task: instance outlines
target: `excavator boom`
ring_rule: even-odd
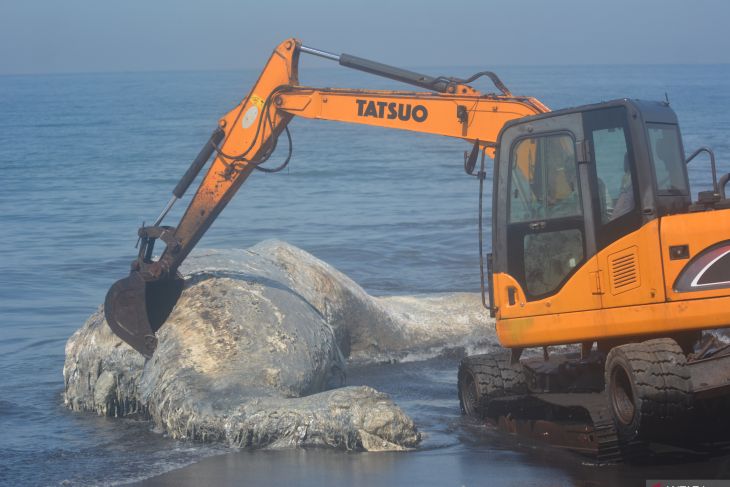
[[[173,197],[153,225],[139,228],[140,249],[129,276],[116,282],[110,289],[105,300],[105,316],[112,330],[128,344],[148,358],[153,354],[157,341],[155,333],[167,319],[182,291],[183,283],[178,268],[219,214],[254,170],[275,171],[262,165],[275,150],[280,135],[285,131],[291,147],[287,125],[294,116],[305,118],[331,120],[442,135],[462,139],[474,144],[473,155],[480,149],[492,154],[502,127],[512,120],[549,111],[535,98],[514,96],[493,72],[478,73],[467,80],[424,75],[345,54],[338,55],[303,46],[297,39],[288,39],[277,47],[248,95],[233,109],[222,117],[210,138],[174,190]],[[403,82],[429,90],[424,92],[317,88],[300,86],[298,82],[298,62],[301,52],[330,59],[344,66]],[[177,227],[162,226],[161,222],[176,200],[180,198],[213,154],[214,159]],[[483,76],[489,78],[499,90],[499,94],[482,94],[467,84]],[[158,260],[153,259],[156,240],[164,241],[165,247]]]

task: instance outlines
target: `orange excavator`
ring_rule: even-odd
[[[458,393],[463,413],[492,423],[507,431],[547,440],[556,445],[597,455],[600,460],[617,461],[643,450],[651,442],[707,445],[730,438],[730,422],[724,413],[730,396],[730,347],[706,331],[730,326],[730,202],[724,194],[729,174],[718,180],[713,151],[703,147],[685,159],[677,118],[668,103],[622,99],[552,112],[536,98],[514,96],[494,73],[485,70],[467,79],[428,76],[350,55],[324,52],[290,39],[277,46],[251,91],[235,108],[222,117],[212,135],[173,191],[173,197],[153,224],[139,229],[140,247],[129,276],[113,284],[105,298],[105,316],[113,332],[146,357],[151,357],[157,345],[156,331],[164,324],[184,288],[179,266],[253,170],[273,173],[283,168],[291,158],[292,141],[287,125],[293,117],[332,120],[463,138],[473,149],[464,153],[464,170],[480,180],[480,254],[483,302],[496,320],[496,329],[503,351],[464,358],[458,368]],[[321,57],[355,69],[416,86],[426,91],[392,91],[306,87],[298,84],[298,61],[301,54]],[[485,177],[485,156],[493,157],[492,252],[482,258],[481,204]],[[713,189],[691,198],[686,165],[703,151],[710,155]],[[177,227],[160,224],[172,206],[184,193],[212,156],[213,161]],[[278,168],[265,166],[284,132],[290,153]],[[499,93],[481,93],[470,85],[482,76],[490,79]],[[154,246],[159,239],[166,247],[155,261]]]

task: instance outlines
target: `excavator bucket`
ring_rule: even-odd
[[[112,285],[105,298],[104,309],[106,320],[113,332],[133,348],[147,358],[151,358],[157,344],[155,333],[163,324],[173,309],[182,292],[184,280],[178,275],[172,278],[152,281],[146,281],[138,271],[132,271],[129,276],[118,281]]]

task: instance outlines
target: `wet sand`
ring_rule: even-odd
[[[145,486],[198,486],[205,485],[226,486],[249,485],[348,486],[395,485],[473,486],[480,485],[521,486],[644,486],[647,479],[702,479],[730,477],[730,457],[726,456],[708,461],[693,461],[686,457],[682,458],[672,457],[663,460],[669,464],[637,466],[618,465],[596,466],[566,452],[544,450],[538,447],[526,452],[524,446],[514,445],[514,449],[497,448],[493,445],[477,444],[413,452],[389,453],[347,453],[325,450],[302,450],[237,452],[209,458],[191,466],[152,478],[134,485]]]

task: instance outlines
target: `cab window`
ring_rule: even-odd
[[[685,171],[684,157],[682,156],[677,127],[670,124],[648,123],[647,128],[656,178],[658,194],[683,195],[688,194],[687,181]]]
[[[642,220],[636,171],[626,108],[621,106],[586,111],[583,115],[584,133],[590,148],[590,158],[592,162],[588,168],[592,182],[592,191],[591,198],[593,202],[597,251],[640,227]]]
[[[595,155],[595,167],[597,174],[599,203],[601,223],[605,224],[628,213],[635,207],[634,196],[634,190],[631,173],[626,135],[621,125],[611,127],[594,129],[590,134]]]
[[[569,135],[560,134],[522,139],[513,148],[511,164],[510,223],[552,219],[556,218],[581,215],[582,211],[577,182],[577,169],[575,161],[575,152],[573,139]]]

